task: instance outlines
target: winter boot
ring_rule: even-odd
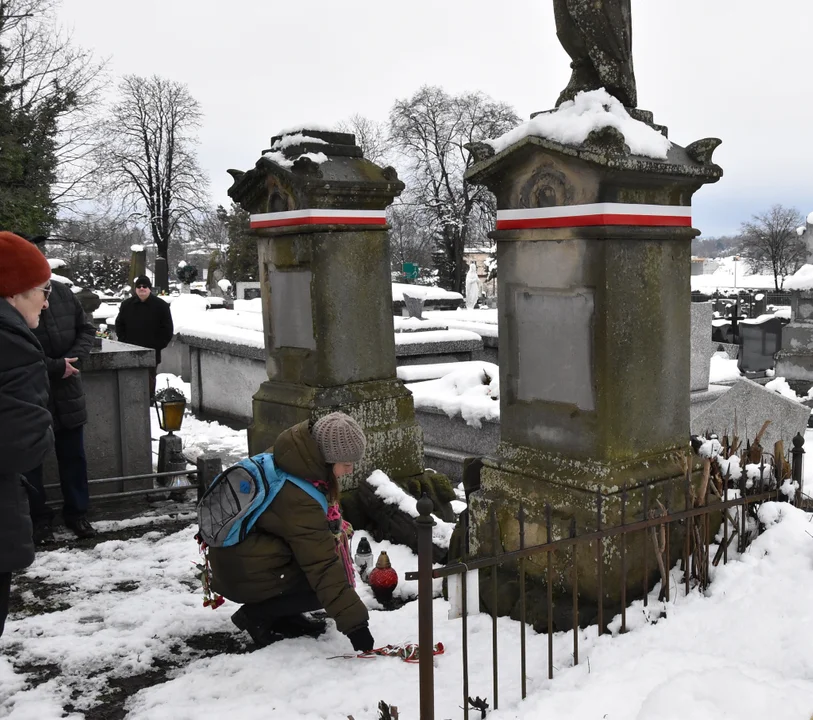
[[[278,618],[273,621],[272,628],[277,632],[287,638],[294,638],[306,636],[314,638],[318,637],[326,632],[326,623],[325,619],[312,617],[304,614],[298,614]]]
[[[255,645],[260,649],[285,638],[282,634],[271,628],[254,622],[249,616],[244,607],[240,607],[231,617],[231,620],[237,628],[248,633]]]
[[[33,541],[36,546],[42,546],[55,543],[55,539],[52,528],[51,521],[47,519],[42,519],[34,522],[33,531]]]
[[[97,532],[84,515],[76,518],[65,518],[65,526],[72,531],[79,539],[87,539],[95,537]]]

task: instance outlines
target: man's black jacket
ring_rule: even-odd
[[[117,338],[122,342],[128,343],[154,349],[156,353],[156,366],[161,360],[161,350],[167,346],[172,338],[174,330],[169,304],[152,293],[142,302],[136,295],[122,301],[115,325]]]
[[[41,313],[39,326],[32,331],[39,341],[45,354],[51,389],[49,408],[53,415],[55,430],[76,428],[86,423],[87,415],[81,373],[63,379],[66,358],[79,357],[78,362],[72,365],[81,369],[91,350],[96,329],[87,318],[81,305],[67,286],[52,280],[52,291],[49,301],[49,308]]]

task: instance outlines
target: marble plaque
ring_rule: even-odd
[[[271,330],[273,347],[277,349],[283,347],[290,347],[314,350],[316,346],[313,331],[311,292],[312,272],[308,270],[281,272],[271,267],[269,271],[269,277],[271,305]]]
[[[570,291],[542,290],[523,290],[516,293],[518,370],[517,397],[518,401],[541,401],[571,404],[585,411],[595,411],[592,364],[594,306],[594,293],[592,289],[584,288]]]

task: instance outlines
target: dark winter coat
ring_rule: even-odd
[[[39,326],[33,330],[45,353],[51,391],[49,405],[53,418],[55,430],[76,428],[86,423],[87,415],[81,373],[63,379],[66,358],[78,357],[78,362],[72,365],[81,369],[91,350],[96,331],[94,326],[87,318],[82,307],[70,289],[63,284],[53,280],[48,309],[42,311]]]
[[[42,463],[52,444],[51,416],[47,408],[49,389],[44,355],[39,344],[20,313],[4,299],[0,297],[0,572],[8,572],[26,567],[34,561],[34,548],[28,502],[22,475]]]
[[[135,295],[125,300],[121,304],[115,325],[117,338],[122,342],[154,349],[156,353],[156,366],[161,360],[161,350],[167,346],[172,339],[174,330],[169,304],[151,292],[147,299],[142,301]]]
[[[322,506],[303,490],[292,483],[286,482],[267,510],[262,513],[244,541],[234,546],[208,549],[213,576],[213,588],[228,599],[240,603],[260,602],[293,590],[306,579],[329,616],[335,620],[338,630],[346,634],[367,624],[368,611],[348,582],[344,566],[335,549],[335,543]],[[328,477],[326,464],[310,432],[306,421],[283,432],[277,440],[273,449],[276,466],[302,479],[318,480]]]

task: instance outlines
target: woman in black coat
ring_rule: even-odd
[[[48,307],[50,291],[50,267],[40,251],[26,240],[7,232],[0,232],[0,636],[7,616],[12,571],[23,569],[34,561],[34,548],[28,502],[23,476],[25,472],[42,463],[53,442],[50,413],[48,409],[48,381],[44,354],[31,329],[38,325],[41,310]]]

